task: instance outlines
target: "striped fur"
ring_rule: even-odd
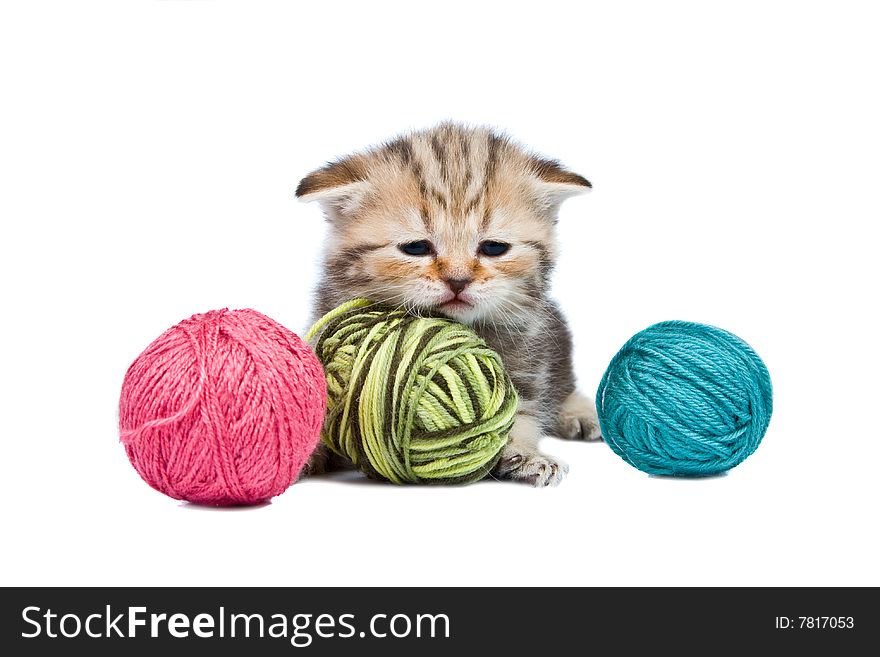
[[[444,123],[433,128],[399,137],[377,147],[331,162],[301,180],[296,196],[320,202],[330,223],[324,254],[324,274],[315,295],[315,319],[353,297],[365,297],[419,314],[439,312],[471,326],[500,354],[522,400],[510,443],[496,471],[499,476],[527,480],[537,485],[556,484],[565,473],[565,465],[537,451],[537,440],[546,433],[591,438],[599,436],[593,409],[575,392],[571,361],[571,338],[561,312],[548,296],[549,280],[558,253],[554,232],[559,205],[565,198],[588,190],[591,183],[552,160],[533,154],[506,137],[488,129]],[[427,257],[403,254],[401,244],[427,240],[433,249]],[[486,241],[510,244],[510,250],[499,256],[483,256],[479,246]],[[468,281],[456,298],[449,281]],[[575,418],[568,409],[580,409]]]

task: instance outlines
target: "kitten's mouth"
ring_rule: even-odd
[[[440,303],[438,307],[444,310],[465,310],[473,308],[473,304],[457,296],[447,301]]]

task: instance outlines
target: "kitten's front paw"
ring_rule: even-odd
[[[568,396],[561,406],[559,420],[559,429],[560,437],[568,439],[594,441],[602,439],[596,408],[594,402],[580,393],[576,391]]]
[[[568,465],[552,457],[535,452],[533,453],[512,451],[503,454],[493,472],[497,478],[522,481],[537,487],[557,486],[568,472]]]
[[[308,476],[323,474],[331,470],[331,458],[332,454],[328,447],[322,443],[318,444],[308,461],[302,469],[300,474],[300,478]]]

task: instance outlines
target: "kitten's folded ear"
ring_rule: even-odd
[[[532,162],[533,172],[537,178],[536,185],[539,192],[550,204],[557,205],[569,197],[582,194],[591,191],[592,187],[591,183],[583,177],[564,168],[558,161],[539,158],[534,158]]]
[[[300,181],[295,193],[297,198],[307,202],[318,201],[324,209],[330,220],[355,210],[363,199],[369,189],[364,166],[355,157],[333,162],[311,173]]]

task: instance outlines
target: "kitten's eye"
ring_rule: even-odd
[[[420,240],[399,245],[398,247],[403,253],[414,256],[424,256],[429,255],[434,252],[431,243],[426,240]]]
[[[485,241],[480,244],[479,251],[484,255],[494,257],[502,255],[510,249],[510,244],[496,241]]]

